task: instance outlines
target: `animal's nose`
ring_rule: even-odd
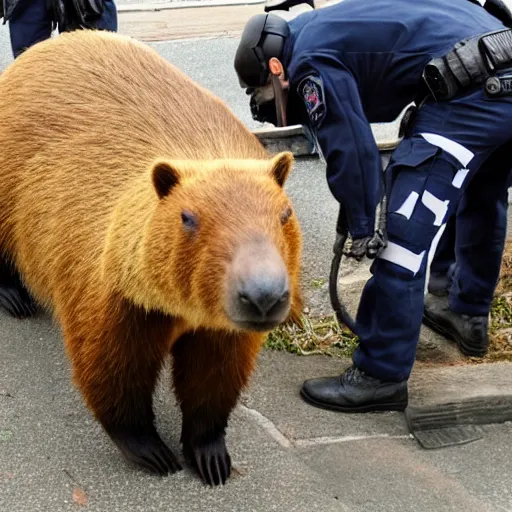
[[[288,307],[290,294],[287,280],[283,279],[273,280],[256,278],[244,283],[240,288],[238,292],[239,301],[248,315],[252,317],[254,321],[267,319],[271,319],[282,311]]]
[[[231,321],[240,328],[255,331],[265,331],[273,329],[286,319],[291,307],[291,284],[288,270],[281,256],[274,245],[266,240],[256,240],[251,243],[243,244],[236,253],[230,268],[226,312]]]

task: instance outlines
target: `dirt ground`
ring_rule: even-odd
[[[488,360],[508,360],[512,361],[512,240],[509,239],[506,245],[502,262],[500,279],[495,293],[495,297],[491,313],[490,337],[491,341],[489,352],[485,359]]]
[[[321,354],[342,357],[350,357],[357,344],[357,338],[345,328],[340,326],[333,315],[321,318],[314,318],[304,315],[302,326],[292,324],[284,325],[271,333],[266,343],[267,347],[276,350],[283,350],[301,355]],[[488,352],[484,358],[467,358],[460,362],[462,364],[485,363],[497,361],[512,361],[512,239],[509,239],[506,244],[502,264],[500,278],[496,289],[490,317],[489,333],[490,343]]]

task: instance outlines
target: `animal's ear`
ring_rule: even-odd
[[[293,153],[286,151],[288,152],[282,152],[273,157],[271,161],[271,173],[274,178],[279,186],[283,187],[293,166],[294,160]]]
[[[175,186],[179,183],[180,177],[178,169],[170,162],[166,161],[158,161],[153,164],[152,172],[151,170],[153,184],[160,199],[162,199],[167,196],[174,186]]]

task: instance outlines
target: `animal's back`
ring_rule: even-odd
[[[164,152],[171,158],[208,158],[265,157],[261,147],[239,120],[215,97],[161,57],[149,47],[127,37],[105,32],[79,31],[46,41],[32,48],[11,65],[0,77],[3,102],[2,109],[2,128],[13,121],[22,135],[40,139],[45,146],[50,140],[68,140],[91,131],[106,142],[108,149],[131,151],[145,148],[151,152]],[[16,137],[16,133],[9,133],[7,137]]]
[[[36,45],[20,56],[0,77],[0,198],[0,249],[14,255],[16,264],[27,277],[28,284],[40,300],[51,303],[52,280],[60,273],[73,271],[77,258],[83,260],[77,272],[86,274],[97,269],[110,217],[117,200],[158,156],[173,159],[264,158],[268,156],[257,140],[227,108],[224,104],[146,46],[126,37],[103,32],[76,31]],[[134,214],[133,223],[141,222]]]

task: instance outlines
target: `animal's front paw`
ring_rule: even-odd
[[[154,427],[134,430],[130,429],[118,429],[113,430],[109,429],[107,431],[114,442],[125,456],[129,460],[149,470],[149,471],[163,475],[181,470],[182,467],[173,453],[161,439]]]
[[[184,443],[184,451],[185,455],[190,461],[199,474],[203,482],[211,486],[224,485],[231,473],[231,458],[226,448],[224,436],[220,436],[217,440],[207,443],[196,444],[190,443]]]

